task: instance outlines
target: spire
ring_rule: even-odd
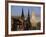
[[[29,10],[28,8],[28,17],[30,17]]]
[[[29,8],[28,10],[28,17],[27,19],[30,23],[30,17]]]
[[[22,9],[22,13],[21,17],[24,17],[23,7]]]
[[[24,15],[23,8],[22,9],[22,13],[21,18],[24,19]]]

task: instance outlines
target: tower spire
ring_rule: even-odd
[[[28,10],[28,16],[30,19],[29,8]]]
[[[28,18],[27,19],[29,23],[30,21],[30,17],[29,8],[28,11]]]
[[[21,18],[24,19],[24,15],[23,8],[22,9],[22,13]]]

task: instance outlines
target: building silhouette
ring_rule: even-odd
[[[22,10],[21,19],[24,20],[24,16],[23,7]]]
[[[34,30],[38,29],[36,30],[40,29],[40,22],[36,23],[36,19],[35,12],[33,11],[31,16],[33,17],[30,17],[30,12],[28,8],[28,15],[26,21],[25,18],[23,8],[22,9],[22,13],[20,17],[18,18],[14,18],[13,16],[12,21],[13,19],[12,29],[10,30],[14,31],[21,30],[19,31],[24,30]],[[37,26],[36,27],[36,25],[37,25]],[[21,27],[21,28],[20,29],[20,27]]]
[[[27,19],[29,23],[30,21],[30,13],[28,8],[28,16]]]

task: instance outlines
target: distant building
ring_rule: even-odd
[[[30,13],[28,8],[28,13],[27,22],[26,20],[27,23],[26,25],[27,27],[26,26],[27,30],[30,30],[31,28],[30,16]]]
[[[40,28],[41,22],[40,24],[40,19],[37,19],[36,15],[34,11],[32,11],[32,14],[30,20],[32,27],[31,25],[31,30],[39,30]]]
[[[35,12],[33,10],[31,17],[30,21],[31,21],[32,26],[36,26],[36,19]]]

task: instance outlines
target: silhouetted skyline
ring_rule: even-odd
[[[37,16],[38,15],[39,17],[41,10],[41,8],[40,7],[36,7],[28,6],[11,6],[11,12],[12,16],[21,16],[22,12],[22,7],[23,9],[24,15],[27,16],[28,16],[28,9],[30,13],[30,16],[33,10]]]

